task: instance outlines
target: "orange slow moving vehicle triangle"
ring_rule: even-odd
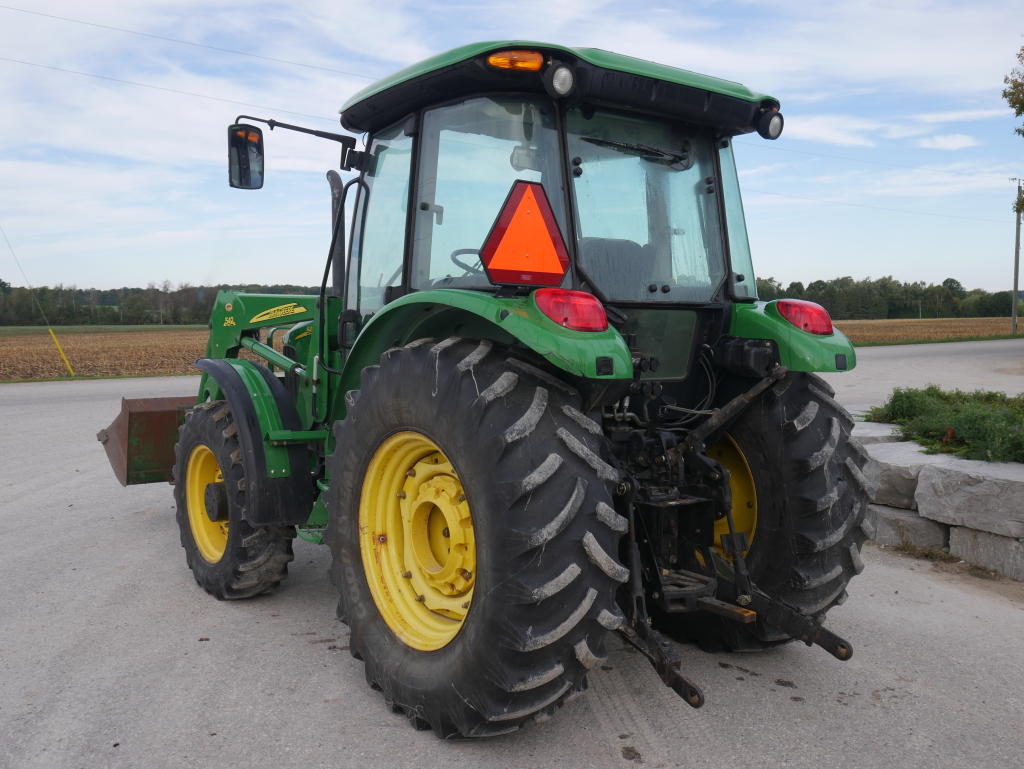
[[[518,180],[513,183],[510,193],[481,250],[481,260],[492,283],[501,284],[559,286],[568,267],[568,254],[543,186],[538,183]]]

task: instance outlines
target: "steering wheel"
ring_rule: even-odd
[[[450,257],[451,261],[457,266],[463,270],[468,274],[483,275],[484,273],[482,268],[464,262],[458,258],[460,255],[471,254],[476,254],[479,258],[480,250],[473,248],[461,248],[451,252]]]

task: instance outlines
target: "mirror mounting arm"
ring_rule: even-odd
[[[340,167],[344,170],[360,169],[363,152],[355,151],[356,139],[352,136],[303,127],[274,120],[245,115],[240,115],[236,117],[235,123],[239,123],[244,119],[260,122],[267,124],[271,130],[278,127],[285,129],[303,133],[338,142],[342,145]]]

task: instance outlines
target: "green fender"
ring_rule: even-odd
[[[455,289],[441,289],[416,292],[396,299],[374,314],[362,330],[348,354],[338,394],[359,388],[362,369],[376,363],[384,351],[423,337],[445,338],[451,336],[487,339],[506,344],[518,343],[538,354],[556,368],[572,376],[600,380],[633,379],[632,356],[620,333],[611,327],[601,332],[584,332],[568,329],[554,322],[539,310],[532,296],[501,298],[488,293]],[[597,358],[609,358],[611,374],[597,374]],[[344,398],[337,397],[334,406],[335,419],[343,416]]]
[[[240,430],[248,432],[254,444],[250,449],[257,454],[262,453],[268,477],[291,477],[293,470],[286,445],[274,445],[269,438],[272,434],[286,429],[274,384],[268,381],[264,373],[265,368],[247,359],[213,359],[205,358],[197,361],[195,365],[203,371],[199,392],[199,401],[212,400],[227,400]],[[243,437],[243,449],[247,448]],[[246,421],[247,411],[250,419]]]
[[[778,347],[781,364],[792,371],[811,372],[835,372],[851,370],[856,366],[856,354],[853,346],[845,335],[837,329],[827,336],[809,333],[795,326],[780,314],[774,300],[769,302],[739,303],[733,305],[729,333],[737,337],[752,339],[770,339],[775,341]]]

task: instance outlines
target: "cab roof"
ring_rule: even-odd
[[[511,49],[539,51],[544,54],[548,67],[554,61],[573,67],[577,80],[575,99],[666,114],[694,122],[717,126],[727,133],[745,133],[753,129],[756,116],[765,109],[778,109],[779,102],[771,96],[754,92],[739,83],[594,48],[573,48],[534,41],[510,40],[473,43],[430,57],[371,84],[348,99],[340,110],[342,124],[351,131],[372,131],[385,126],[418,109],[472,94],[506,91],[543,91],[542,78],[536,73],[501,71],[488,66],[486,60],[490,53]]]

